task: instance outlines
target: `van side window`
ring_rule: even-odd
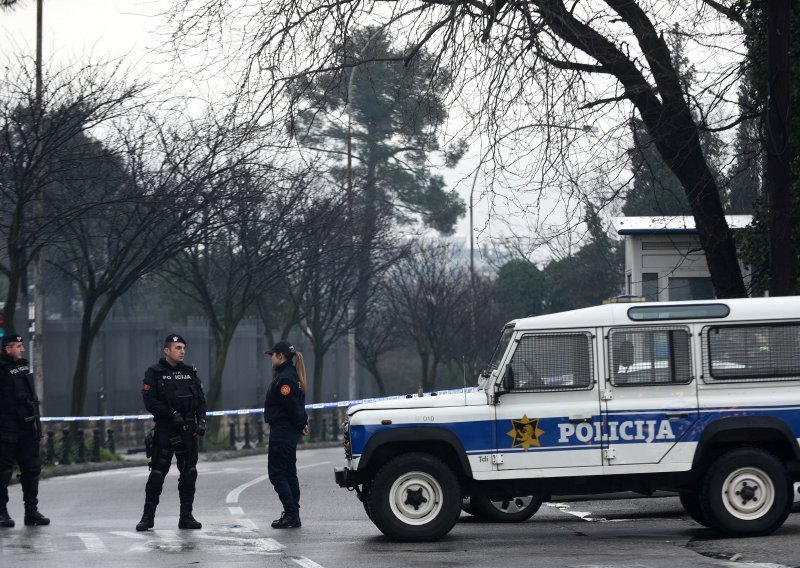
[[[518,343],[510,364],[514,375],[514,391],[529,391],[589,390],[594,386],[593,369],[593,361],[591,344],[592,336],[588,333],[560,333],[558,334],[530,334],[522,336]]]
[[[800,378],[800,324],[778,324],[773,325],[711,326],[703,329],[702,336],[704,375],[705,380],[722,381],[790,380]]]
[[[615,328],[609,331],[608,338],[609,353],[608,358],[611,384],[615,386],[638,386],[668,384],[685,384],[692,382],[690,336],[686,327]]]

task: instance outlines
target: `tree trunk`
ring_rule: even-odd
[[[314,345],[313,350],[314,361],[313,386],[313,402],[323,402],[323,385],[324,375],[323,368],[326,351],[322,348]],[[312,439],[317,440],[322,439],[323,431],[323,413],[321,409],[312,411],[313,418],[311,422],[312,424],[311,433]]]
[[[71,412],[71,416],[79,416],[83,414],[87,388],[88,388],[88,377],[91,359],[91,354],[95,336],[92,332],[92,315],[94,303],[93,302],[85,304],[81,320],[81,329],[76,366],[73,375],[72,389]]]
[[[789,63],[789,25],[790,17],[788,0],[771,0],[766,3],[768,17],[767,30],[769,95],[767,113],[767,188],[769,208],[769,292],[771,296],[791,295],[793,291],[793,272],[794,258],[792,242],[792,211],[790,162],[791,156],[788,126],[790,90]]]

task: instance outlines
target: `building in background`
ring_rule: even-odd
[[[625,294],[644,297],[648,301],[667,301],[713,299],[714,292],[704,252],[700,244],[693,216],[674,216],[670,217],[616,217],[612,223],[617,233],[625,238]],[[734,230],[745,228],[752,220],[751,215],[735,215],[726,217],[729,226]],[[750,270],[742,265],[745,285],[749,285]]]

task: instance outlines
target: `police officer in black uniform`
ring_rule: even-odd
[[[14,332],[3,337],[0,358],[0,527],[14,527],[14,521],[7,512],[8,488],[15,462],[19,465],[25,513],[24,514],[24,525],[47,525],[51,522],[38,511],[38,488],[41,465],[39,454],[41,427],[39,419],[38,399],[36,395],[28,361],[21,357],[24,353],[23,338]]]
[[[308,434],[308,417],[305,411],[305,394],[307,383],[302,355],[287,341],[281,340],[267,353],[271,358],[274,371],[274,378],[267,392],[264,410],[264,419],[270,426],[268,453],[268,476],[283,506],[284,510],[279,519],[272,522],[272,527],[277,529],[300,528],[299,504],[300,492],[296,466],[296,448],[301,436]]]
[[[203,436],[206,430],[206,402],[201,382],[197,376],[195,368],[184,364],[186,342],[180,335],[173,334],[166,337],[163,349],[164,357],[146,370],[142,387],[142,393],[145,406],[154,416],[155,426],[152,437],[150,471],[145,490],[145,502],[143,515],[136,527],[136,531],[145,531],[154,526],[154,518],[165,477],[169,471],[174,453],[180,475],[178,483],[180,506],[179,529],[199,529],[203,526],[192,516],[192,511],[197,474],[198,448],[198,437]]]

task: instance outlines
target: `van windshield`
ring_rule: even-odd
[[[498,369],[501,360],[510,342],[514,332],[514,325],[511,324],[504,327],[499,341],[495,348],[489,363],[481,374],[479,383],[482,384],[484,379],[488,378],[491,374],[491,372]]]

